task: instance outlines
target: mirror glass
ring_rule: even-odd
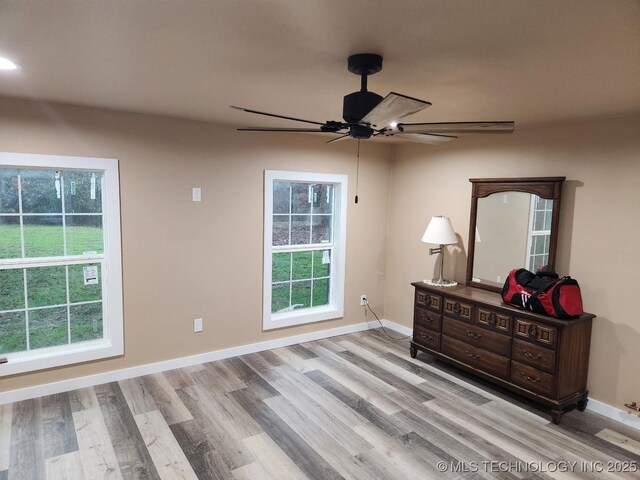
[[[495,287],[501,287],[511,269],[524,267],[531,271],[544,270],[549,261],[549,250],[550,246],[553,208],[553,200],[542,198],[534,194],[512,191],[503,191],[479,198],[477,203],[472,281]]]

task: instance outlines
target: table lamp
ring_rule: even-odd
[[[424,280],[424,283],[435,286],[446,287],[457,286],[457,282],[449,280],[443,279],[444,245],[457,244],[458,241],[450,222],[448,216],[433,216],[421,240],[422,242],[426,243],[439,245],[439,247],[429,249],[429,255],[441,253],[442,255],[440,259],[439,277],[431,280]]]

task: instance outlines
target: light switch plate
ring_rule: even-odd
[[[194,333],[202,332],[203,330],[203,320],[202,318],[198,318],[193,320],[193,327]]]
[[[201,200],[201,188],[199,187],[196,187],[192,188],[192,201],[195,202],[200,202]]]

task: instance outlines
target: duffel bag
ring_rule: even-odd
[[[563,319],[569,319],[578,317],[583,313],[583,309],[580,288],[577,281],[568,276],[559,278],[555,273],[542,271],[535,274],[525,269],[513,269],[509,274],[502,290],[502,298],[504,302],[541,314]]]

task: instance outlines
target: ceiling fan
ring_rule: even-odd
[[[514,132],[514,121],[455,122],[427,123],[398,123],[400,119],[418,112],[431,105],[428,101],[421,100],[393,92],[384,97],[367,90],[367,77],[382,70],[382,56],[375,54],[365,53],[348,56],[348,70],[361,77],[361,90],[345,96],[343,102],[343,121],[333,121],[319,122],[265,112],[234,106],[232,108],[250,113],[316,125],[316,128],[279,128],[255,127],[237,128],[241,131],[325,133],[340,135],[326,143],[352,138],[360,140],[378,136],[391,137],[420,143],[437,144],[452,140],[461,135],[495,133],[509,134]]]

